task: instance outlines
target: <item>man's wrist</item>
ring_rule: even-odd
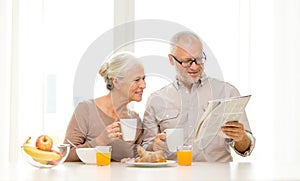
[[[236,142],[232,139],[229,140],[229,144],[234,150],[237,154],[244,157],[249,156],[252,152],[254,148],[255,144],[255,139],[251,133],[246,131],[246,134],[249,140],[250,140],[250,144],[248,148],[249,149],[244,150],[246,151],[241,152],[235,148],[235,146]]]

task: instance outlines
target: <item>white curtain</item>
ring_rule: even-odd
[[[3,152],[6,154],[1,154],[1,160],[12,161],[16,161],[20,152],[21,143],[25,141],[23,134],[29,133],[36,128],[42,131],[43,117],[43,102],[41,82],[42,69],[40,60],[41,52],[36,47],[40,46],[41,24],[40,20],[41,20],[42,1],[21,1],[15,0],[11,1],[5,0],[1,0],[1,19],[0,23],[1,29],[0,36],[1,34],[1,73],[0,83],[4,87],[1,91],[1,101],[0,105],[1,111],[1,121],[4,125],[1,128],[1,143],[3,143]],[[27,8],[19,8],[24,6],[25,3]]]
[[[0,83],[2,88],[0,90],[0,119],[2,124],[0,134],[0,140],[2,144],[2,148],[3,154],[0,155],[0,160],[6,161],[11,160],[16,160],[17,156],[17,152],[18,122],[18,115],[16,114],[18,110],[18,81],[19,83],[18,74],[18,67],[19,55],[18,50],[19,46],[18,42],[19,38],[18,33],[18,22],[19,22],[17,1],[11,1],[1,0],[0,3],[0,28],[0,37],[1,41],[0,48]]]
[[[248,160],[255,161],[286,162],[300,162],[300,156],[299,154],[300,148],[299,140],[300,136],[298,129],[300,126],[300,113],[297,107],[300,100],[299,92],[300,86],[299,87],[300,74],[298,69],[300,64],[300,1],[296,0],[250,0],[248,5],[249,11],[249,32],[248,36],[249,40],[247,48],[249,61],[246,66],[246,71],[241,71],[240,75],[248,77],[248,79],[249,91],[253,94],[248,109],[250,123],[257,140],[257,144],[252,156]],[[242,51],[240,55],[245,55]],[[244,1],[240,0],[241,5]],[[241,58],[240,62],[244,61]]]
[[[1,150],[5,153],[0,155],[0,160],[4,160],[8,161],[9,141],[10,116],[10,89],[11,71],[10,67],[11,67],[10,63],[11,57],[12,32],[11,28],[12,24],[12,3],[2,0],[0,2],[0,40],[0,83],[2,88],[0,90],[0,116],[1,124],[0,137],[0,141],[3,145]]]
[[[274,93],[274,139],[276,146],[274,150],[275,154],[275,160],[282,162],[300,162],[300,143],[299,145],[300,134],[299,130],[300,124],[300,113],[299,108],[300,96],[299,91],[300,93],[300,73],[299,69],[300,65],[300,1],[296,0],[274,0],[274,64],[273,66],[274,70],[274,85],[273,89]]]
[[[61,144],[67,126],[73,111],[73,86],[74,76],[78,63],[88,46],[103,33],[113,27],[113,1],[107,1],[89,0],[85,1],[59,0],[0,0],[0,82],[1,86],[0,93],[0,120],[1,124],[0,137],[2,153],[0,156],[0,161],[17,161],[21,154],[20,147],[28,136],[37,136],[44,133],[52,136],[55,144]]]

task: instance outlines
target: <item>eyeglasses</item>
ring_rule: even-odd
[[[178,60],[175,56],[171,54],[171,55],[174,59],[176,61],[184,67],[190,67],[193,63],[193,62],[197,65],[199,65],[205,63],[206,59],[206,56],[204,52],[203,53],[203,54],[201,58],[192,59],[181,61]]]

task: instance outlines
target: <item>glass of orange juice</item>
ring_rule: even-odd
[[[111,155],[112,147],[110,146],[96,146],[96,162],[97,166],[105,166],[110,165],[111,159]]]
[[[181,145],[183,146],[178,146],[177,151],[177,159],[178,165],[186,166],[190,166],[192,163],[192,145]]]

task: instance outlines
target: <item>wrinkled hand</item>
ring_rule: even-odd
[[[165,141],[166,137],[166,133],[164,132],[162,133],[157,134],[153,142],[153,151],[163,150],[163,151],[167,150],[167,146]]]
[[[245,136],[246,136],[246,132],[245,132],[243,124],[237,121],[230,121],[232,122],[227,122],[223,127],[222,125],[222,130],[225,134],[231,138],[236,142],[242,141]]]
[[[119,120],[114,120],[116,121],[111,124],[107,125],[101,137],[104,138],[104,139],[107,144],[121,138],[120,127],[118,121]]]
[[[111,124],[106,127],[106,131],[109,138],[113,139],[117,139],[121,138],[120,127],[118,122],[115,122]]]

